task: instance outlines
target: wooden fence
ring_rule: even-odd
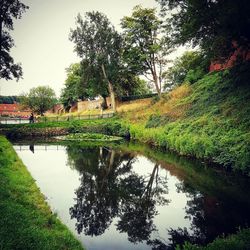
[[[40,117],[34,120],[35,123],[45,122],[53,122],[66,121],[85,120],[99,119],[110,118],[114,116],[114,113],[106,113],[102,114],[98,114],[84,115],[79,115],[75,116],[71,115],[65,116],[55,116],[51,117],[43,116],[45,117]],[[20,118],[16,118],[0,117],[0,124],[16,124],[29,123],[29,119]]]

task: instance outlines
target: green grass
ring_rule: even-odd
[[[16,154],[10,143],[4,137],[0,136],[0,211],[1,215],[0,226],[0,249],[9,250],[19,249],[24,250],[34,249],[35,250],[64,249],[62,250],[70,249],[72,250],[83,249],[80,243],[76,240],[72,234],[51,211],[44,199],[44,197],[40,192],[33,179],[26,168]]]
[[[22,124],[0,124],[0,128],[18,129],[19,128],[49,128],[60,127],[67,128],[73,126],[82,125],[95,126],[93,125],[104,124],[111,122],[109,121],[114,121],[117,119],[115,118],[109,118],[107,119],[99,119],[87,120],[83,120],[63,121],[52,121],[35,123],[29,124],[30,123]]]
[[[65,135],[71,133],[99,133],[109,135],[113,135],[125,137],[128,137],[129,134],[128,127],[122,124],[122,122],[117,118],[109,118],[111,119],[95,120],[83,120],[63,122],[54,122],[44,123],[28,124],[6,125],[0,126],[0,133],[4,134],[11,139],[15,139],[31,137],[48,137],[61,135]]]

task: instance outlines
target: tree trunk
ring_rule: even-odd
[[[161,97],[161,89],[159,87],[158,78],[155,72],[153,72],[153,78],[156,89],[159,97]]]
[[[0,56],[2,52],[2,23],[3,23],[1,19],[0,20]]]
[[[106,96],[102,96],[103,100],[102,105],[102,107],[104,110],[108,108]]]
[[[157,76],[155,63],[153,60],[153,67],[151,72],[152,72],[154,83],[159,97],[161,97],[161,88],[159,87],[158,76]]]
[[[111,153],[109,161],[109,173],[112,168],[114,164],[115,152],[114,150],[111,150]]]
[[[116,112],[116,107],[115,98],[115,94],[113,89],[113,85],[108,81],[109,88],[111,101],[111,104],[114,112]]]
[[[102,63],[102,69],[104,77],[108,83],[108,87],[110,95],[112,108],[115,113],[116,111],[115,96],[115,95],[112,83],[109,80],[106,73],[104,65]]]

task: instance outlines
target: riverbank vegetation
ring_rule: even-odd
[[[101,134],[108,135],[120,136],[125,138],[129,138],[130,134],[129,133],[129,128],[123,123],[121,119],[116,117],[108,119],[86,120],[78,120],[59,122],[51,122],[41,123],[27,124],[5,125],[0,125],[0,133],[1,133],[12,139],[28,138],[39,137],[47,137],[64,135],[78,133],[97,133]]]
[[[83,249],[80,243],[76,240],[72,234],[59,220],[55,214],[52,214],[50,209],[44,200],[44,196],[40,192],[29,172],[18,157],[11,145],[4,137],[0,136],[0,187],[0,208],[1,212],[0,229],[0,249],[63,249],[77,250]]]
[[[249,109],[248,100],[250,99],[248,79],[249,73],[249,64],[245,64],[229,70],[206,74],[203,78],[192,84],[187,83],[177,87],[167,94],[164,94],[160,100],[152,100],[144,105],[129,104],[120,107],[116,117],[110,119],[90,120],[80,120],[60,122],[53,122],[19,125],[1,125],[2,129],[8,131],[7,134],[13,137],[17,137],[23,135],[36,135],[43,131],[50,135],[55,135],[56,128],[60,128],[65,133],[83,133],[87,132],[102,133],[109,135],[116,135],[134,139],[142,142],[178,152],[179,154],[204,159],[211,162],[217,163],[227,168],[231,168],[249,174],[250,158]]]
[[[130,133],[132,138],[151,144],[173,150],[183,155],[192,156],[214,162],[227,167],[242,171],[249,175],[250,156],[249,109],[248,101],[250,98],[249,86],[247,78],[249,75],[249,65],[245,65],[238,68],[240,75],[235,74],[235,69],[208,74],[194,84],[185,84],[178,87],[168,94],[164,95],[162,99],[149,107],[138,112],[127,112],[122,114],[122,119],[126,120],[130,127]]]

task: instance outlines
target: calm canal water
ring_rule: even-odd
[[[186,240],[200,244],[208,243],[219,235],[235,232],[241,227],[248,226],[250,221],[249,179],[229,173],[214,170],[202,163],[181,158],[173,154],[154,151],[146,146],[131,143],[114,146],[86,146],[78,144],[68,144],[63,146],[58,144],[49,145],[34,142],[32,143],[14,143],[14,148],[32,175],[53,210],[70,229],[88,250],[171,249],[178,243],[182,243]]]

